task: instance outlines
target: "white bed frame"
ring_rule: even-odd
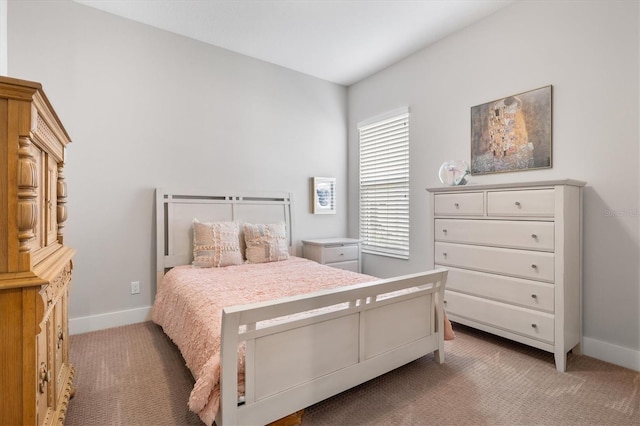
[[[217,426],[243,424],[265,425],[433,352],[436,363],[444,363],[443,300],[447,269],[430,271],[255,304],[229,307],[223,310],[221,342],[221,400],[216,422]],[[255,223],[286,222],[290,247],[294,245],[291,222],[292,201],[289,193],[231,194],[220,196],[191,191],[172,192],[156,189],[158,264],[158,287],[166,270],[174,266],[191,263],[192,254],[191,226],[193,218],[208,221],[234,220]],[[239,342],[245,342],[245,401],[239,405],[237,395],[237,350]],[[264,327],[256,327],[257,322],[331,306],[342,304],[342,308],[280,322]],[[414,291],[397,296],[382,298],[377,296],[407,288]]]

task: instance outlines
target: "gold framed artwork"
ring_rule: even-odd
[[[472,175],[520,171],[552,167],[552,85],[496,100],[471,107],[471,159],[470,170]]]
[[[336,201],[335,192],[336,180],[335,178],[321,177],[313,177],[311,182],[312,186],[312,210],[314,214],[336,214]]]

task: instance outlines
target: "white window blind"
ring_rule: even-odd
[[[409,259],[409,113],[406,109],[405,112],[364,124],[359,124],[360,146],[360,237],[362,241],[362,251],[405,259]]]

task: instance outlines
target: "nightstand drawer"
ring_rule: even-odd
[[[475,193],[449,194],[437,194],[434,198],[434,210],[436,215],[484,215],[484,194],[480,192]]]
[[[327,264],[327,266],[330,266],[334,268],[352,271],[353,272],[360,272],[359,269],[359,264],[358,260],[354,260],[352,261],[342,262],[338,262]]]
[[[324,248],[324,259],[325,263],[343,262],[344,261],[355,260],[357,261],[359,257],[359,252],[358,245],[345,245],[341,246],[328,246]]]
[[[554,222],[528,221],[473,220],[455,219],[435,219],[435,241],[453,242],[526,249],[545,251],[554,251]]]
[[[495,273],[534,280],[550,282],[554,281],[554,253],[497,248],[438,242],[435,242],[435,263],[449,266],[453,266],[486,272]]]
[[[554,213],[555,197],[553,189],[542,189],[538,190],[495,191],[487,192],[487,214],[490,216],[530,216],[553,217]]]

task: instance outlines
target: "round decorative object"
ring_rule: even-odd
[[[444,162],[439,169],[439,179],[443,184],[451,186],[464,185],[468,182],[470,174],[469,166],[465,161],[459,160],[450,160]]]

